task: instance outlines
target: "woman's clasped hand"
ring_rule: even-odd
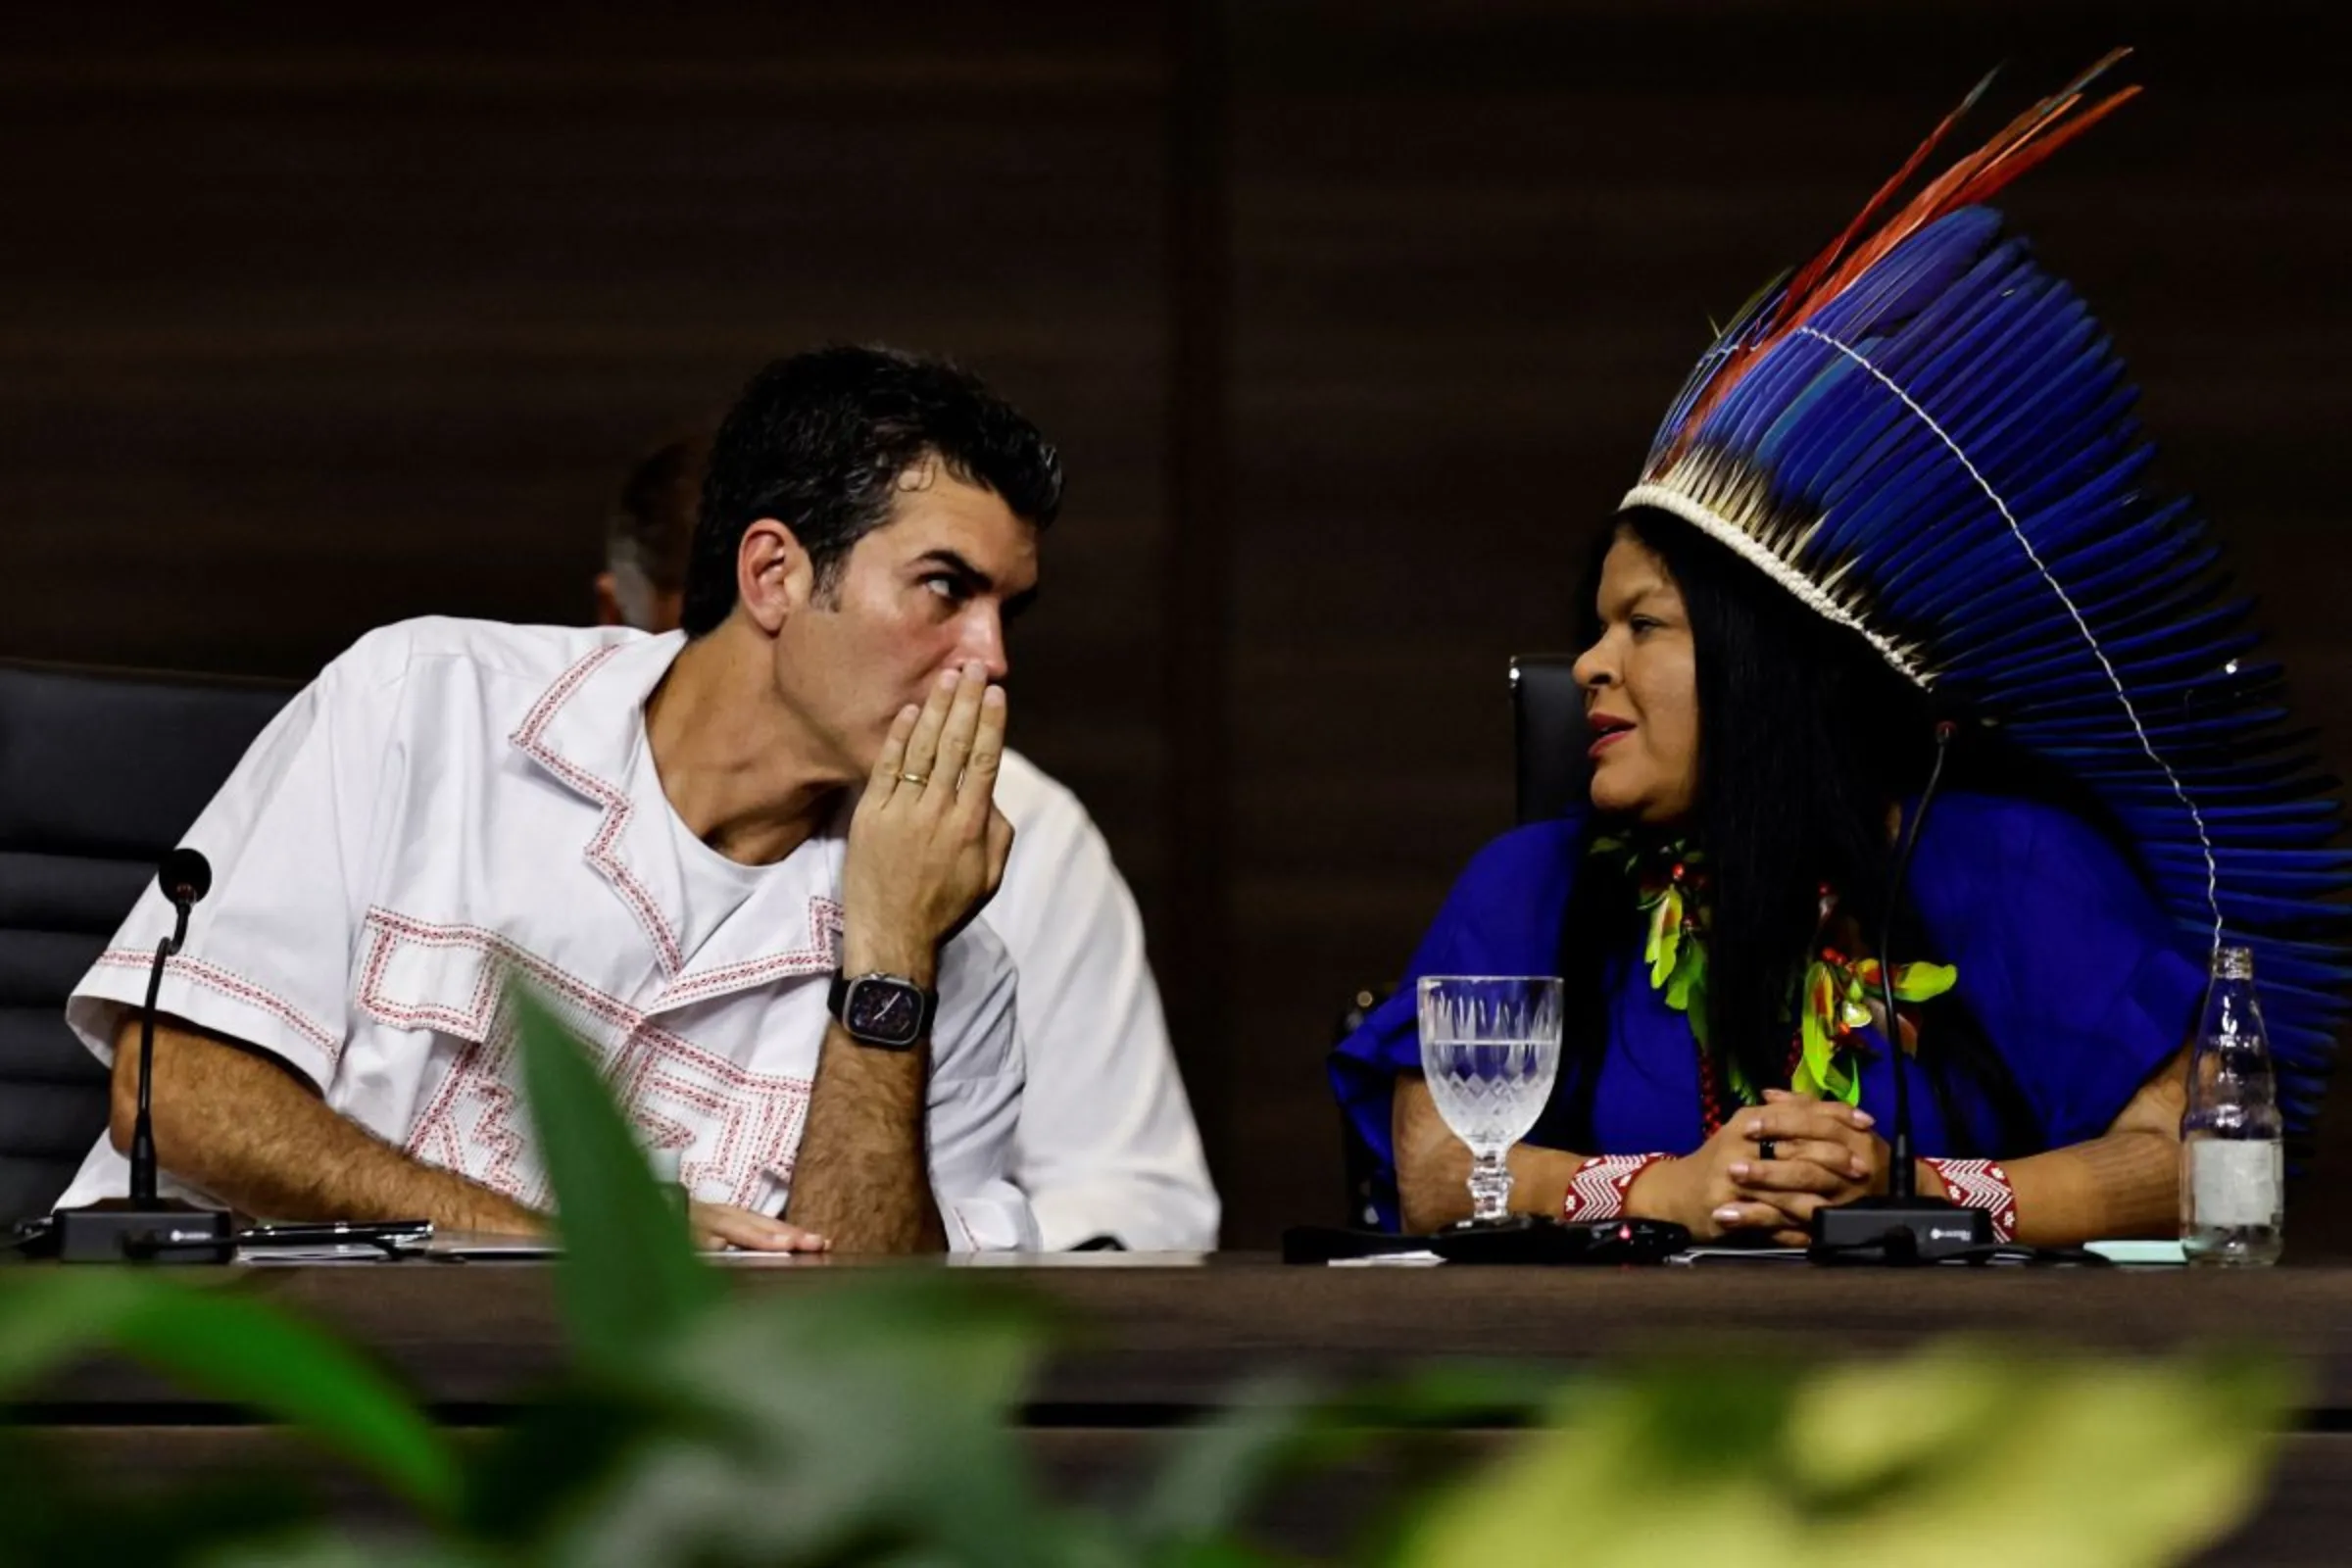
[[[1766,1235],[1778,1246],[1805,1246],[1816,1210],[1887,1191],[1891,1152],[1869,1113],[1843,1103],[1779,1090],[1767,1090],[1762,1104],[1740,1110],[1690,1155],[1654,1164],[1636,1181],[1627,1197],[1630,1212],[1684,1224],[1698,1241]]]

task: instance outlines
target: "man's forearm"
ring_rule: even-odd
[[[1396,1153],[1401,1229],[1410,1234],[1426,1233],[1471,1217],[1473,1207],[1468,1185],[1472,1166],[1471,1152],[1442,1119],[1423,1078],[1406,1074],[1397,1079],[1392,1116],[1392,1136]],[[1569,1183],[1584,1156],[1520,1143],[1508,1151],[1507,1163],[1514,1181],[1508,1205],[1512,1211],[1556,1219],[1562,1211]]]
[[[375,1220],[425,1218],[446,1229],[514,1232],[536,1230],[544,1220],[536,1212],[462,1176],[419,1162],[330,1108],[282,1067],[230,1042],[164,1022],[156,1029],[152,1111],[160,1166],[245,1212],[266,1218]],[[137,1024],[133,1017],[118,1032],[112,1134],[118,1149],[128,1149],[136,1090]]]
[[[946,1248],[945,1229],[930,1183],[924,1133],[928,1042],[904,1053],[859,1045],[836,1022],[827,1029],[795,1167],[785,1218],[829,1239],[836,1250],[862,1252],[941,1251]]]
[[[852,816],[841,871],[840,971],[844,976],[889,975],[928,990],[936,986],[941,948],[999,884],[1012,841],[1012,825],[992,803],[1003,744],[1006,701],[982,660],[971,658],[939,671],[922,706],[906,705],[891,723]],[[861,1045],[837,1021],[826,1030],[791,1182],[786,1217],[844,1250],[904,1252],[945,1250],[946,1230],[932,1184],[926,1144],[930,1041],[921,1039],[907,1052]]]

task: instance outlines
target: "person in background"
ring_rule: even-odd
[[[598,624],[663,633],[680,624],[686,575],[708,447],[700,438],[683,437],[665,442],[634,467],[608,517],[604,538],[605,565],[594,580]]]
[[[995,800],[1016,830],[1005,877],[981,916],[1007,947],[1017,973],[1016,1022],[1028,1072],[1016,1139],[1014,1182],[1027,1193],[1045,1247],[1057,1250],[1114,1245],[1134,1250],[1207,1250],[1216,1243],[1220,1210],[1168,1038],[1137,906],[1095,823],[1073,794],[1015,750],[1004,751]],[[664,442],[631,469],[606,527],[606,562],[594,584],[600,622],[661,633],[677,625],[708,450],[702,438],[682,437]]]

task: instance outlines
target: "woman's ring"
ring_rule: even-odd
[[[1777,1160],[1777,1142],[1768,1136],[1756,1141],[1760,1159],[1767,1161]]]
[[[897,776],[900,781],[920,787],[928,785],[929,779],[928,774],[923,774],[901,771]]]

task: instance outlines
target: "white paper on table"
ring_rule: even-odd
[[[2186,1260],[2183,1245],[2177,1240],[2128,1239],[2124,1240],[2095,1240],[2084,1244],[2085,1250],[2107,1258],[2114,1263],[2122,1265],[2183,1265]]]

